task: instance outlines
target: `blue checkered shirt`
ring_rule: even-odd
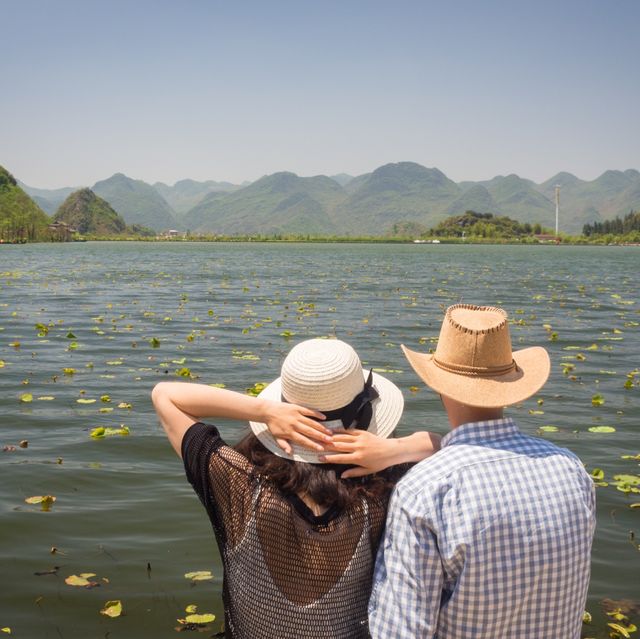
[[[442,451],[416,465],[397,485],[389,506],[385,536],[378,553],[373,588],[369,606],[370,628],[373,639],[495,639],[508,636],[520,639],[579,639],[590,573],[590,552],[595,523],[594,484],[575,455],[545,440],[520,433],[511,418],[463,424],[442,438]]]

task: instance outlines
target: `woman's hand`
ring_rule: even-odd
[[[294,404],[267,400],[263,400],[265,403],[264,416],[263,420],[271,433],[282,450],[288,454],[292,453],[291,442],[315,451],[326,451],[326,445],[332,441],[332,432],[318,421],[324,419],[324,415],[317,411]]]
[[[384,439],[366,431],[354,430],[336,432],[331,439],[331,445],[326,447],[327,453],[322,457],[323,461],[330,463],[348,464],[357,466],[342,473],[341,478],[347,478],[358,477],[378,472],[390,466],[402,463],[420,461],[440,449],[440,435],[424,431],[414,433],[408,437]]]

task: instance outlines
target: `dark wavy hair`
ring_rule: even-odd
[[[256,473],[271,483],[284,495],[304,493],[321,507],[345,509],[364,497],[369,500],[378,500],[382,503],[386,503],[394,486],[408,468],[406,464],[389,468],[384,471],[359,478],[341,479],[341,473],[351,466],[336,464],[316,464],[293,461],[276,455],[264,447],[253,434],[249,433],[233,447],[254,465]]]

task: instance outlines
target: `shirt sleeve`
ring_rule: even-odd
[[[193,424],[185,433],[182,441],[181,450],[187,479],[208,511],[213,508],[213,498],[209,479],[210,473],[209,469],[211,457],[219,448],[225,445],[216,427],[198,422]]]
[[[384,538],[377,555],[373,587],[369,605],[370,630],[373,639],[386,639],[390,637],[406,639],[433,639],[436,630],[444,580],[443,571],[439,554],[436,536],[428,523],[428,516],[422,500],[404,494],[397,487],[390,502]]]
[[[254,492],[256,485],[253,467],[245,457],[224,442],[215,426],[195,422],[185,433],[182,443],[182,454],[187,478],[204,506],[218,538],[224,544],[234,546],[242,539],[247,522],[252,513]]]

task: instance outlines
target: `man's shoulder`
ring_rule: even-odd
[[[452,442],[430,457],[423,460],[410,469],[398,484],[398,489],[416,494],[427,491],[432,491],[439,486],[450,485],[460,477],[474,472],[474,467],[499,462],[508,463],[516,458],[542,458],[547,457],[564,458],[567,464],[583,469],[582,463],[574,453],[547,440],[518,431],[513,437],[495,440],[490,439],[484,440]]]

